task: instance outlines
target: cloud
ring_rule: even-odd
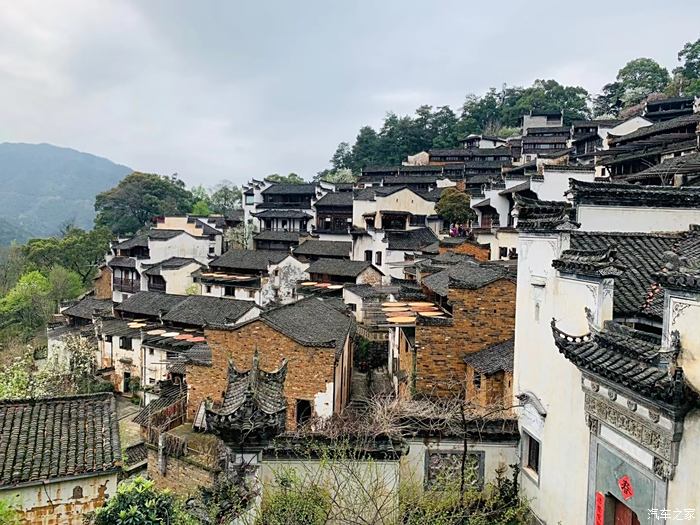
[[[648,55],[671,67],[682,44],[699,36],[693,22],[700,14],[698,2],[681,0],[670,15],[667,7],[651,1],[592,2],[585,11],[550,0],[530,4],[512,0],[478,8],[474,4],[453,0],[405,0],[334,2],[315,0],[293,3],[280,0],[266,3],[157,0],[92,1],[4,2],[0,15],[0,118],[3,124],[0,140],[53,143],[102,155],[140,170],[167,173],[177,172],[189,183],[211,185],[224,178],[240,183],[254,176],[294,171],[308,177],[325,167],[339,141],[352,141],[362,124],[379,125],[386,111],[409,113],[422,104],[460,106],[466,93],[481,93],[490,86],[530,84],[535,78],[552,78],[596,92],[629,59]],[[650,24],[650,20],[667,20],[669,24]]]

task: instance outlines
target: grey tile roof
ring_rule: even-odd
[[[352,246],[352,242],[332,241],[326,241],[313,239],[303,242],[292,251],[296,255],[333,257],[340,258],[345,258],[349,259]]]
[[[136,268],[136,261],[133,257],[117,256],[111,259],[108,264],[109,267],[126,268]]]
[[[433,231],[428,227],[401,231],[396,230],[386,231],[385,235],[385,239],[388,243],[388,250],[419,251],[428,246],[435,243],[439,240]]]
[[[633,316],[644,314],[654,318],[653,312],[645,311],[654,285],[658,280],[656,274],[662,269],[664,252],[670,251],[683,239],[683,234],[675,233],[654,234],[648,233],[571,232],[571,250],[577,250],[602,253],[611,248],[615,250],[615,262],[625,270],[620,276],[615,278],[615,287],[613,296],[615,316]]]
[[[280,262],[289,255],[285,251],[267,250],[254,250],[232,249],[210,262],[210,267],[219,268],[250,270],[266,271],[269,265],[281,263]]]
[[[682,128],[687,126],[691,126],[700,122],[700,113],[690,115],[686,115],[660,122],[640,128],[635,131],[628,134],[617,137],[611,137],[608,141],[612,144],[645,138],[656,134],[668,132],[677,128]]]
[[[560,257],[552,262],[552,266],[561,272],[597,277],[609,277],[620,276],[626,268],[616,260],[616,253],[615,249],[610,247],[593,250],[565,250]]]
[[[570,179],[570,188],[568,192],[573,198],[575,203],[580,204],[610,205],[619,206],[640,206],[678,208],[692,208],[700,206],[700,188],[692,187],[652,186],[643,186],[626,183],[598,182],[586,182]]]
[[[323,300],[314,297],[264,312],[260,317],[263,322],[304,346],[331,348],[335,350],[336,354],[342,350],[346,338],[354,329],[354,320]]]
[[[328,193],[319,199],[315,204],[316,207],[352,207],[353,203],[353,193],[349,191],[345,191],[341,192],[332,192]]]
[[[148,247],[148,236],[145,232],[134,236],[113,246],[114,249],[129,249],[137,247]]]
[[[168,240],[178,236],[185,233],[183,230],[165,229],[151,228],[147,234],[149,240],[155,240],[159,241]]]
[[[552,319],[552,329],[555,343],[561,353],[570,361],[583,370],[603,377],[651,399],[673,404],[681,403],[690,395],[685,387],[681,368],[674,377],[669,370],[660,364],[660,338],[652,334],[635,330],[625,326],[608,321],[603,330],[579,336],[569,335],[558,329]]]
[[[369,268],[373,267],[371,262],[367,261],[355,261],[336,259],[319,259],[309,265],[307,272],[310,274],[326,274],[332,276],[355,277],[359,276],[362,272]]]
[[[208,324],[224,325],[236,322],[245,314],[255,307],[255,303],[251,301],[196,295],[187,296],[180,302],[172,307],[162,319],[167,322],[203,327]]]
[[[449,288],[458,288],[477,289],[503,278],[508,278],[508,272],[506,268],[500,266],[488,264],[480,264],[474,261],[469,260],[465,260],[446,269],[430,275],[422,279],[422,284],[430,290],[439,295],[445,297],[448,295]]]
[[[545,231],[577,228],[579,225],[571,221],[571,215],[573,211],[572,205],[566,202],[561,201],[545,201],[527,198],[517,193],[514,194],[515,208],[517,215],[517,227],[519,230],[532,231]]]
[[[113,303],[108,299],[97,299],[93,297],[85,297],[73,305],[63,310],[62,314],[66,316],[75,317],[83,319],[92,319],[93,315],[96,311],[101,315],[111,315]]]
[[[478,352],[466,354],[464,358],[465,362],[479,372],[483,374],[491,374],[502,371],[512,372],[514,360],[514,340],[511,339],[506,341],[492,346]]]
[[[160,275],[163,270],[167,271],[168,270],[178,269],[191,264],[196,264],[203,268],[205,266],[192,258],[174,257],[170,258],[152,265],[147,265],[147,269],[143,272],[147,275],[155,276]]]
[[[344,289],[362,298],[371,298],[375,297],[379,298],[398,293],[399,289],[397,286],[388,286],[378,287],[365,284],[345,286]]]
[[[259,219],[276,218],[303,219],[308,219],[312,218],[311,215],[300,210],[286,209],[270,209],[257,213],[252,214]]]
[[[273,184],[261,192],[264,194],[306,194],[315,195],[315,184]]]
[[[665,160],[658,164],[640,172],[622,177],[628,181],[642,180],[660,177],[671,177],[677,174],[700,174],[700,153],[696,152]]]
[[[212,363],[212,355],[211,348],[206,344],[197,344],[184,351],[183,354],[187,363],[191,363],[202,366],[210,366]]]
[[[254,240],[271,241],[294,242],[298,242],[301,235],[300,232],[292,232],[276,231],[266,230],[254,236]]]
[[[140,316],[157,317],[162,311],[167,312],[188,297],[181,295],[167,294],[162,292],[144,291],[140,291],[130,296],[115,307],[115,310],[123,313]]]
[[[121,454],[115,397],[110,393],[39,399],[11,400],[0,401],[0,487],[6,488],[22,484],[39,484],[60,479],[109,473],[120,469]]]

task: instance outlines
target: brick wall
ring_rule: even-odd
[[[454,395],[465,380],[466,368],[463,357],[466,353],[477,352],[498,343],[508,340],[514,336],[515,312],[515,283],[504,278],[475,290],[449,288],[448,298],[453,308],[453,319],[449,322],[438,320],[420,319],[416,329],[417,362],[416,369],[416,390],[420,393],[436,395]]]
[[[166,464],[166,468],[165,475],[162,475],[158,467],[158,451],[149,447],[148,452],[148,476],[156,485],[160,489],[169,489],[176,494],[183,496],[187,496],[196,492],[198,487],[203,486],[210,486],[214,483],[217,473],[202,465],[199,465],[184,458],[181,459],[169,456],[165,458]]]
[[[105,266],[101,268],[100,267],[98,276],[93,281],[95,298],[100,299],[112,299],[112,271],[109,267]]]
[[[439,246],[439,253],[453,253],[469,255],[473,257],[478,261],[490,261],[490,244],[481,244],[471,241],[466,241],[460,245],[454,246]]]
[[[206,329],[205,334],[212,353],[212,366],[208,367],[187,365],[188,397],[188,420],[193,418],[201,402],[208,397],[217,402],[221,400],[228,384],[228,360],[232,359],[238,368],[245,370],[251,367],[255,350],[259,351],[260,365],[263,370],[276,370],[280,365],[285,357],[288,361],[288,370],[285,383],[285,394],[288,403],[287,412],[287,429],[296,429],[296,400],[309,400],[313,403],[315,394],[326,391],[326,384],[334,382],[335,366],[335,348],[319,348],[303,346],[258,320],[234,330]]]
[[[512,390],[512,372],[499,371],[493,374],[484,374],[477,372],[472,366],[466,366],[466,400],[479,407],[483,407],[486,410],[496,407],[509,407],[513,405]],[[475,379],[476,375],[479,377],[478,383]]]

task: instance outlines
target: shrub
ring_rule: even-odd
[[[310,482],[302,482],[291,471],[276,479],[278,486],[266,492],[263,497],[260,514],[255,525],[324,525],[327,521],[328,515],[331,509],[331,504],[329,494],[319,486]]]
[[[14,506],[8,500],[4,499],[0,499],[0,523],[4,525],[20,525],[20,521],[19,514]]]

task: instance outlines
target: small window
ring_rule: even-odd
[[[382,253],[378,251],[375,255],[375,263],[377,266],[381,266],[382,264]]]
[[[154,350],[153,348],[149,348],[149,356],[153,356],[154,354]]]
[[[245,203],[248,205],[250,205],[254,203],[254,195],[246,195],[245,198]]]
[[[499,250],[499,254],[500,258],[506,258],[508,255],[508,248],[506,247],[500,247]]]
[[[72,499],[79,499],[83,498],[83,490],[81,486],[75,486],[73,489]]]
[[[209,254],[211,255],[215,254],[216,247],[214,245],[210,245],[209,248]]]
[[[235,287],[231,286],[224,286],[224,294],[225,296],[229,296],[231,297],[235,295]]]
[[[350,310],[353,312],[356,312],[357,310],[357,305],[353,303],[349,303],[348,305]]]
[[[212,286],[210,285],[205,285],[205,289],[206,293],[211,293],[212,289]]]
[[[312,410],[311,401],[307,400],[296,400],[296,420],[297,426],[302,426],[310,420],[312,415]]]
[[[364,260],[370,262],[372,261],[372,251],[370,250],[365,250],[364,255]]]
[[[155,378],[151,377],[150,376],[148,380],[149,384],[155,384]]]
[[[104,337],[104,341],[107,342],[111,343],[112,341],[112,335],[105,335]]]
[[[525,468],[524,470],[534,477],[538,479],[540,468],[540,442],[536,439],[526,432],[523,432],[523,463]]]
[[[120,337],[120,346],[118,346],[122,349],[128,350],[132,350],[132,339],[128,337]]]
[[[473,383],[474,389],[478,391],[481,387],[481,374],[476,371],[474,371],[473,378]]]
[[[248,297],[250,298],[254,298],[255,296],[255,290],[248,290]]]

